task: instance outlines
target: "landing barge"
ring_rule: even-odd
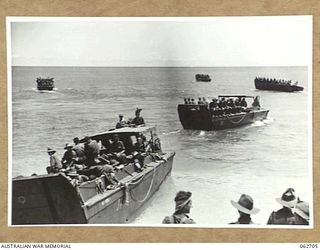
[[[266,78],[256,77],[254,83],[255,81],[255,85],[256,89],[263,90],[267,90],[285,92],[293,92],[302,91],[305,89],[301,86],[297,86],[298,82],[296,82],[293,84],[289,81],[274,79],[270,79]]]
[[[136,215],[159,188],[166,178],[171,173],[175,152],[162,153],[160,158],[158,153],[150,152],[145,158],[145,166],[143,170],[137,171],[133,164],[127,164],[116,169],[115,176],[123,184],[113,189],[107,189],[107,179],[103,176],[82,183],[78,185],[73,185],[68,176],[64,173],[50,174],[18,178],[14,178],[12,184],[12,225],[41,224],[113,224],[128,223],[132,221]],[[126,127],[91,136],[91,139],[102,142],[111,139],[114,134],[117,134],[127,147],[132,146],[132,142],[142,135],[148,139],[149,137],[151,142],[155,133],[155,127],[140,127],[132,128]]]
[[[224,129],[240,127],[245,125],[250,124],[256,121],[261,121],[267,118],[269,110],[262,109],[258,100],[258,97],[255,98],[251,96],[225,95],[227,96],[219,96],[218,99],[212,99],[217,101],[209,104],[178,104],[178,112],[180,121],[184,129],[197,130],[204,130],[208,131],[213,130],[220,130]],[[229,98],[228,100],[236,98],[242,100],[245,98],[252,98],[256,100],[251,107],[235,105],[233,100],[229,107],[225,98]],[[258,105],[255,104],[256,101]]]
[[[51,91],[55,88],[54,79],[55,78],[43,78],[39,77],[36,79],[37,85],[37,89],[40,90],[44,90]]]
[[[195,75],[196,81],[211,82],[211,79],[209,75],[207,74],[197,74]]]

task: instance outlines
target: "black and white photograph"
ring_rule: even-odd
[[[190,17],[82,17],[7,17],[8,103],[8,177],[8,225],[13,227],[38,226],[80,226],[88,225],[142,227],[243,228],[281,228],[310,229],[314,228],[313,203],[312,146],[312,16]]]

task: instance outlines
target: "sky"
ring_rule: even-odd
[[[11,65],[16,66],[111,66],[196,67],[243,66],[306,66],[310,64],[312,59],[312,16],[271,16],[265,17],[168,18],[34,18],[12,17],[7,20],[8,53],[11,57]]]

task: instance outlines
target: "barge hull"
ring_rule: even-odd
[[[63,175],[59,174],[52,175],[48,175],[17,178],[13,179],[12,192],[12,225],[37,224],[69,224],[86,223],[86,220],[84,212],[80,206],[79,197],[75,189]]]
[[[262,82],[255,81],[255,85],[256,89],[263,90],[279,91],[282,92],[288,92],[303,91],[304,88],[300,86],[292,85],[285,85],[273,84]]]
[[[87,191],[82,193],[80,189],[77,190],[63,174],[57,174],[16,178],[13,180],[12,191],[12,225],[45,224],[117,224],[130,222],[138,211],[159,188],[167,176],[171,173],[173,161],[174,153],[169,153],[163,156],[167,161],[163,160],[149,163],[146,169],[140,173],[136,173],[132,178],[131,176],[125,177],[130,180],[129,185],[113,190],[109,190],[102,193],[97,193],[96,187],[92,185],[84,186]]]
[[[53,87],[38,87],[36,88],[41,91],[44,90],[51,91],[55,88]]]
[[[117,191],[108,197],[101,193],[101,198],[95,197],[97,200],[90,204],[84,206],[84,210],[87,218],[87,222],[91,224],[107,224],[130,223],[136,216],[142,207],[153,195],[160,187],[166,178],[171,173],[173,160],[173,155],[167,158],[167,162],[163,162],[159,165],[152,163],[147,168],[146,173],[142,175],[141,179],[139,178],[126,188]]]

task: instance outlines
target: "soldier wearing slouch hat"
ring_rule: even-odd
[[[253,206],[254,203],[252,197],[246,194],[242,194],[240,197],[238,202],[231,200],[231,204],[238,210],[240,216],[236,222],[230,223],[231,224],[254,224],[251,218],[251,215],[256,214],[261,210]]]
[[[267,224],[278,225],[292,225],[296,224],[296,220],[292,211],[292,210],[295,206],[297,202],[295,191],[293,188],[289,188],[282,194],[281,198],[276,198],[276,201],[283,206],[283,208],[275,212],[275,211],[272,212],[268,220]]]

